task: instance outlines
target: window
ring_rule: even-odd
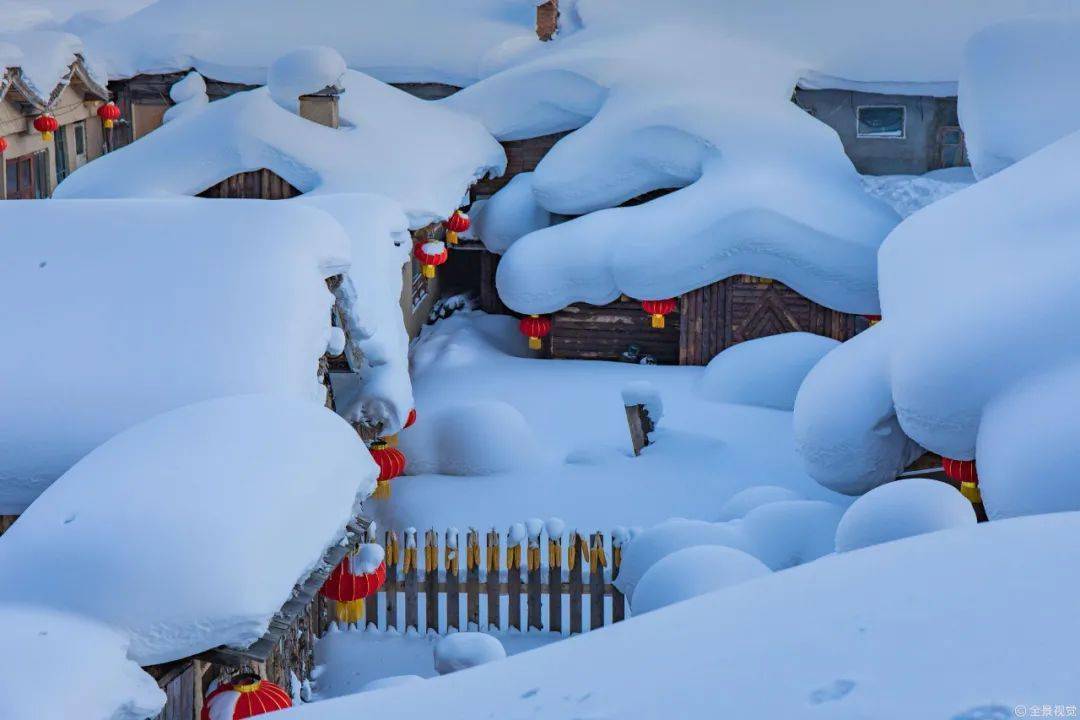
[[[6,199],[12,200],[21,199],[40,199],[48,196],[48,190],[46,186],[48,179],[47,152],[39,152],[6,161]]]
[[[66,128],[61,127],[54,133],[54,148],[57,182],[63,181],[69,173],[67,145],[67,135]]]
[[[75,154],[78,156],[85,157],[86,153],[85,130],[85,121],[80,121],[74,125],[75,149]]]
[[[904,139],[906,135],[905,123],[906,119],[906,109],[902,106],[859,106],[857,110],[857,138],[893,139]]]

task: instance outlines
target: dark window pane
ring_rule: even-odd
[[[85,124],[80,122],[74,126],[75,143],[75,153],[80,156],[85,154]]]
[[[905,111],[902,106],[871,106],[858,108],[858,136],[872,138],[901,138],[905,137],[904,127]]]

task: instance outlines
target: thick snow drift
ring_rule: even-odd
[[[223,644],[244,647],[263,636],[272,617],[290,597],[293,587],[317,566],[328,547],[340,540],[360,501],[374,490],[377,468],[355,430],[338,416],[315,402],[249,394],[213,400],[161,414],[114,437],[79,462],[32,504],[0,541],[0,602],[26,603],[81,614],[117,628],[130,637],[129,657],[143,665],[176,660]]]
[[[204,78],[194,71],[187,74],[170,88],[170,98],[175,104],[166,110],[163,117],[163,123],[167,123],[203,110],[210,103]]]
[[[67,76],[71,65],[84,51],[82,40],[73,34],[52,30],[28,30],[20,32],[5,32],[10,26],[3,22],[5,11],[0,5],[0,31],[0,54],[0,79],[9,68],[20,68],[24,82],[43,101],[49,100],[53,91]],[[88,68],[101,80],[105,75],[95,72],[91,57],[87,60]]]
[[[437,642],[434,649],[434,660],[436,672],[443,675],[507,658],[506,651],[500,641],[491,635],[478,632],[459,632],[444,637]]]
[[[122,633],[86,618],[28,606],[0,604],[0,629],[4,650],[0,664],[0,716],[10,720],[144,720],[157,715],[167,699],[153,678],[127,657],[128,640]]]
[[[317,378],[318,361],[328,345],[332,301],[323,279],[341,272],[348,264],[348,239],[341,226],[325,213],[293,203],[191,199],[182,201],[8,202],[3,208],[6,235],[0,255],[0,320],[5,350],[0,355],[0,376],[17,380],[0,383],[0,513],[20,513],[45,487],[89,451],[119,431],[156,414],[188,403],[228,394],[266,392],[318,400],[325,393]]]
[[[455,720],[483,717],[591,717],[649,720],[678,717],[845,718],[882,717],[921,718],[1010,718],[1015,706],[1076,704],[1074,648],[1080,641],[1080,618],[1075,611],[1076,580],[1069,570],[1080,564],[1080,514],[1072,513],[1006,521],[929,534],[824,558],[808,566],[776,573],[474,670],[428,681],[423,691],[389,691],[318,703],[282,712],[281,720],[353,720],[358,714],[392,719],[432,716]]]
[[[726,349],[710,361],[701,382],[702,395],[712,401],[753,405],[789,411],[793,409],[797,392],[809,371],[828,353],[840,345],[838,341],[809,333],[786,333],[739,343]]]
[[[649,568],[635,588],[631,603],[631,609],[636,616],[701,595],[761,577],[770,573],[770,569],[748,553],[722,546],[704,545],[682,549],[663,558]]]
[[[836,551],[843,552],[924,533],[972,525],[978,521],[971,503],[950,485],[930,479],[912,478],[885,484],[863,495],[850,506],[841,519],[836,531]]]

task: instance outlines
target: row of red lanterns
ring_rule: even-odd
[[[34,129],[41,134],[42,140],[47,142],[52,140],[54,134],[59,128],[59,121],[51,113],[44,113],[34,118],[33,125]],[[116,121],[120,119],[121,113],[117,105],[111,101],[99,107],[97,111],[98,117],[102,120],[105,129],[111,129]],[[6,150],[7,145],[4,141],[0,147],[0,152]]]
[[[552,322],[549,316],[533,314],[521,318],[519,322],[519,332],[528,339],[529,349],[534,350],[541,350],[543,339],[550,334],[552,327]],[[669,299],[641,301],[643,310],[651,316],[651,324],[653,328],[662,329],[666,326],[665,316],[674,312],[677,307],[676,299],[670,298]]]
[[[436,268],[448,261],[448,244],[452,246],[459,244],[459,235],[470,228],[470,220],[468,215],[460,210],[456,210],[443,224],[445,231],[445,242],[436,240],[418,241],[414,247],[414,256],[421,264],[422,276],[429,279],[435,278]]]

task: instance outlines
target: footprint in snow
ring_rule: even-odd
[[[852,691],[856,685],[854,681],[843,679],[838,679],[827,685],[817,689],[810,693],[808,700],[810,704],[817,705],[842,699]]]

